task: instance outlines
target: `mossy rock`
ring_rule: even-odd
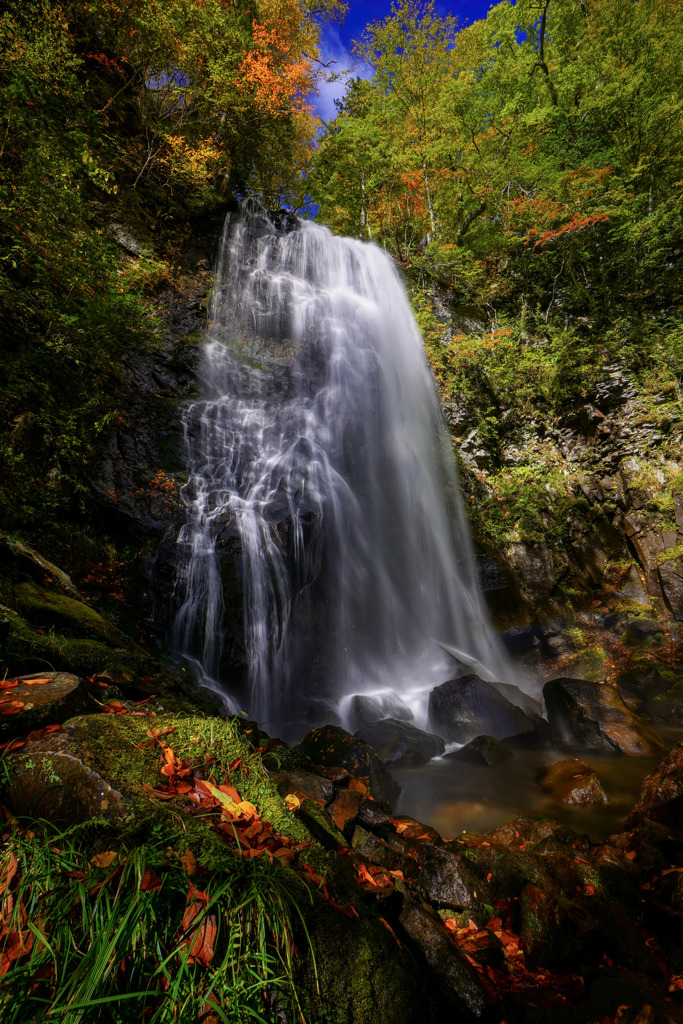
[[[52,588],[41,586],[34,582],[26,581],[13,585],[9,598],[19,612],[25,615],[31,623],[43,627],[66,628],[75,635],[93,636],[115,646],[129,646],[133,643],[113,625],[87,604]]]
[[[122,803],[112,818],[104,809],[97,810],[96,799],[79,798],[78,807],[96,813],[135,834],[145,834],[151,829],[183,834],[185,844],[194,851],[201,864],[212,868],[226,853],[226,847],[211,827],[193,815],[194,806],[183,796],[162,802],[146,789],[163,783],[158,747],[150,746],[148,731],[161,730],[163,742],[170,745],[178,759],[190,758],[193,764],[206,765],[205,774],[221,779],[230,775],[229,766],[237,761],[242,761],[230,776],[241,796],[255,805],[261,817],[298,844],[307,844],[306,858],[319,873],[329,871],[330,858],[305,826],[287,807],[263,769],[260,758],[243,738],[234,721],[199,717],[120,715],[82,715],[67,722],[64,729],[32,741],[7,759],[15,780],[25,772],[27,758],[38,764],[43,759],[68,758],[82,766],[79,778],[97,788],[99,780],[120,794]],[[22,813],[22,808],[14,803],[27,790],[28,780],[24,778],[12,801],[14,813]],[[62,797],[53,804],[63,818],[71,805]],[[50,806],[42,800],[43,816],[50,817]],[[69,782],[52,782],[56,790]],[[83,820],[83,814],[78,810],[77,820]]]
[[[299,965],[296,979],[304,1017],[309,1024],[375,1024],[389,1021],[393,1024],[431,1024],[453,1019],[454,1007],[435,981],[434,975],[408,951],[380,921],[360,906],[360,917],[351,919],[317,897],[312,906],[302,909],[315,960],[308,955]]]
[[[113,648],[107,641],[73,636],[51,629],[46,630],[34,626],[25,618],[12,609],[3,609],[9,623],[4,655],[11,674],[18,674],[46,669],[50,671],[61,670],[84,676],[90,676],[106,670],[128,671],[142,675],[152,675],[157,666],[151,657],[139,648]]]

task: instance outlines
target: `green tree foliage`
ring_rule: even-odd
[[[584,313],[594,320],[671,307],[680,302],[681,192],[683,177],[681,136],[683,8],[673,0],[526,0],[500,3],[485,19],[457,32],[452,19],[438,17],[431,2],[395,0],[390,17],[368,27],[356,52],[374,68],[374,78],[362,86],[363,104],[356,102],[360,85],[354,84],[322,138],[311,176],[313,196],[334,228],[377,238],[402,260],[414,280],[440,282],[459,300],[509,311],[539,310],[545,322]],[[361,231],[356,190],[345,187],[362,163],[363,175],[372,187]],[[379,129],[385,142],[374,143]]]
[[[297,202],[316,126],[307,99],[317,80],[318,22],[343,12],[340,0],[258,0],[247,8],[224,0],[66,0],[9,0],[0,13],[0,314],[3,327],[0,370],[0,509],[6,522],[52,511],[83,489],[84,470],[104,426],[115,417],[120,357],[131,347],[156,343],[153,294],[173,269],[163,257],[127,260],[106,228],[122,209],[162,235],[176,222],[209,212],[235,196],[258,192],[268,203]]]

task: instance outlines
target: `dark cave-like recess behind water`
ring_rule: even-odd
[[[226,221],[214,291],[212,315],[199,368],[199,397],[187,407],[184,420],[188,481],[184,489],[187,517],[179,538],[180,568],[176,589],[175,648],[198,659],[204,679],[220,683],[224,622],[221,551],[237,537],[241,554],[248,680],[232,701],[265,724],[328,719],[350,693],[394,690],[413,707],[417,724],[425,724],[427,695],[432,687],[465,666],[492,680],[511,675],[481,596],[452,453],[418,329],[392,260],[378,247],[332,235],[326,228],[285,215],[274,217],[251,202]]]

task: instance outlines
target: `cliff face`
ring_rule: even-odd
[[[461,466],[472,530],[487,557],[504,577],[494,575],[489,590],[491,604],[503,624],[564,618],[589,607],[605,610],[629,606],[682,621],[683,529],[683,423],[680,382],[667,376],[665,351],[652,350],[649,372],[635,372],[617,363],[609,364],[590,384],[570,386],[562,381],[561,348],[541,332],[531,336],[522,324],[502,328],[452,310],[437,295],[431,297],[437,314],[436,331],[428,341],[428,350],[442,394],[446,417]]]

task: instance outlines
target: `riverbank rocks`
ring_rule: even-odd
[[[446,746],[440,737],[423,731],[408,722],[390,718],[384,719],[363,725],[354,735],[369,745],[386,765],[400,767],[416,767],[443,753]]]
[[[536,777],[537,782],[555,801],[569,805],[581,806],[598,803],[607,803],[609,800],[594,770],[586,763],[577,758],[553,763],[538,770]]]
[[[647,819],[667,825],[683,832],[683,743],[679,743],[665,757],[655,771],[647,776],[644,780],[639,799],[627,819],[625,825],[627,829],[632,829]]]
[[[547,682],[543,690],[550,725],[556,736],[564,742],[580,745],[588,749],[603,750],[632,755],[656,753],[665,749],[664,742],[656,730],[628,708],[617,689],[609,684],[579,679],[559,678]]]
[[[542,737],[547,729],[546,723],[539,716],[531,715],[513,704],[491,684],[471,673],[443,683],[431,691],[429,699],[429,717],[432,728],[447,741],[466,742],[478,735],[485,734],[500,740],[515,736],[527,736],[531,740]]]
[[[500,763],[512,757],[512,752],[503,744],[492,736],[488,735],[480,735],[458,750],[454,750],[445,754],[444,758],[475,764],[490,766]]]
[[[343,768],[352,775],[366,781],[370,793],[375,800],[394,801],[398,796],[401,790],[381,760],[368,744],[353,736],[341,727],[329,725],[310,731],[295,749],[315,763],[330,768]]]

